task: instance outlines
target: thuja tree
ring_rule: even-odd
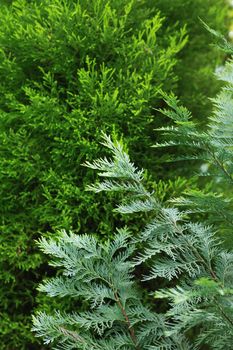
[[[187,38],[182,24],[177,24],[178,17],[165,19],[166,13],[159,14],[157,7],[146,1],[117,0],[109,2],[105,0],[90,1],[52,0],[17,0],[6,6],[1,1],[0,12],[0,189],[1,200],[0,209],[1,246],[0,265],[0,311],[1,315],[0,338],[0,349],[33,349],[29,318],[30,310],[35,304],[35,283],[48,267],[43,265],[44,259],[31,242],[46,232],[53,233],[62,228],[85,232],[98,232],[99,237],[112,234],[115,216],[111,214],[111,204],[109,199],[100,198],[102,206],[93,197],[93,193],[84,193],[83,186],[93,178],[92,171],[79,166],[86,159],[93,159],[101,149],[98,143],[100,129],[116,135],[124,132],[126,142],[136,161],[143,160],[143,166],[164,173],[163,169],[156,164],[153,151],[148,146],[152,144],[153,128],[161,125],[161,115],[152,108],[162,105],[157,89],[175,90],[183,73],[174,71]],[[183,181],[167,184],[157,184],[162,197],[166,186],[168,191],[183,187]],[[216,15],[216,29],[222,12],[211,2],[210,7]],[[209,48],[204,44],[201,51],[206,52]],[[99,218],[104,215],[106,219],[100,223]],[[190,3],[184,1],[187,11]],[[211,61],[217,61],[214,53]]]
[[[71,296],[86,304],[86,310],[82,312],[63,313],[58,310],[52,315],[41,312],[33,320],[35,334],[44,339],[45,344],[52,343],[53,349],[122,349],[127,350],[204,349],[232,349],[233,325],[233,250],[225,250],[219,237],[223,229],[232,230],[233,217],[232,211],[233,159],[232,145],[233,141],[233,61],[229,61],[219,78],[225,82],[225,86],[214,101],[215,110],[209,121],[209,127],[203,132],[194,123],[188,110],[179,106],[177,99],[172,95],[164,97],[171,108],[161,111],[174,122],[174,126],[160,129],[165,135],[168,141],[156,147],[178,146],[182,145],[193,150],[189,158],[206,162],[209,167],[208,176],[214,179],[216,187],[227,188],[228,192],[216,193],[215,208],[215,216],[220,218],[220,225],[216,219],[210,224],[195,221],[192,217],[192,207],[180,211],[174,204],[181,201],[174,200],[166,204],[160,201],[156,193],[147,189],[144,182],[144,172],[133,165],[121,142],[113,142],[110,137],[104,135],[103,144],[112,152],[112,159],[107,157],[90,162],[86,162],[86,166],[97,170],[102,180],[86,188],[97,193],[104,191],[124,193],[124,198],[115,209],[117,213],[136,215],[143,212],[149,222],[142,231],[131,231],[127,228],[118,229],[113,239],[100,244],[94,235],[79,235],[72,233],[61,232],[57,240],[43,238],[38,242],[41,249],[53,258],[51,265],[63,268],[63,275],[47,280],[38,288],[52,297],[64,297]],[[199,211],[209,210],[200,193]],[[154,290],[155,285],[163,285],[166,280],[166,288]],[[169,302],[161,307],[160,301],[165,299]]]

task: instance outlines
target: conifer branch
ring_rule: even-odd
[[[128,316],[125,309],[124,308],[117,293],[117,292],[114,293],[116,300],[117,304],[119,307],[124,317],[128,327],[129,333],[130,331],[130,336],[132,340],[133,344],[134,342],[135,348],[136,350],[140,350],[140,346],[139,348],[137,344],[138,344],[137,340],[133,326],[132,326]]]

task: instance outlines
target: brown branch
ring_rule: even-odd
[[[134,329],[132,326],[128,316],[125,309],[124,308],[117,293],[118,292],[114,292],[114,294],[117,304],[119,307],[124,317],[128,327],[130,334],[130,336],[135,346],[135,348],[136,350],[140,350],[139,346],[136,344],[138,343],[137,340]]]

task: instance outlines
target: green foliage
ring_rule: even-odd
[[[142,161],[144,167],[165,175],[166,170],[157,165],[153,150],[149,146],[154,136],[153,128],[161,125],[161,114],[155,111],[163,103],[159,94],[160,87],[167,91],[178,89],[184,76],[184,70],[176,68],[182,57],[181,52],[187,42],[184,16],[178,26],[179,14],[174,21],[171,13],[165,11],[158,5],[151,7],[149,1],[123,0],[106,1],[36,0],[16,0],[0,4],[0,165],[0,192],[1,198],[0,213],[1,245],[0,268],[0,313],[3,320],[0,332],[0,348],[4,350],[18,349],[23,350],[38,348],[29,331],[28,319],[35,302],[34,286],[44,274],[53,274],[44,263],[45,259],[34,246],[33,241],[42,235],[52,234],[61,229],[71,229],[76,232],[97,232],[100,239],[113,235],[115,223],[119,218],[119,214],[112,215],[111,193],[108,198],[100,196],[99,201],[95,200],[92,193],[84,193],[83,187],[92,181],[93,175],[91,171],[79,165],[85,160],[91,160],[101,152],[100,139],[100,129],[119,137],[124,133],[127,146],[136,161]],[[168,199],[171,193],[179,195],[187,182],[181,179],[154,184],[148,179],[149,187],[157,188],[161,198]],[[215,28],[220,29],[212,20],[208,21],[209,15],[203,19]],[[127,216],[122,223],[130,222],[134,228],[135,222]],[[201,38],[203,53],[209,50]],[[190,5],[190,1],[183,1],[186,10]],[[46,303],[42,297],[38,297],[37,303]],[[216,62],[217,56],[213,55],[211,60]],[[210,5],[211,11],[216,9],[215,5]],[[223,18],[219,7],[217,12]],[[98,221],[104,215],[105,221]],[[198,68],[204,63],[199,61]]]
[[[89,302],[88,311],[70,315],[58,313],[53,316],[41,312],[33,318],[34,330],[39,337],[43,337],[45,343],[52,343],[54,349],[123,349],[127,350],[196,349],[209,348],[215,350],[231,349],[233,333],[233,249],[225,250],[218,234],[232,229],[232,214],[233,154],[233,123],[232,112],[233,90],[233,63],[231,59],[217,77],[226,83],[214,100],[214,110],[206,130],[202,131],[193,121],[190,113],[185,107],[179,106],[179,102],[175,95],[162,93],[170,109],[161,109],[162,113],[171,120],[174,125],[160,128],[165,138],[165,142],[156,144],[155,147],[181,147],[188,151],[179,160],[188,160],[206,162],[201,167],[201,174],[213,180],[209,188],[218,187],[216,192],[189,191],[183,198],[174,199],[166,204],[159,199],[156,192],[149,190],[146,185],[144,171],[137,168],[132,162],[122,143],[113,140],[104,134],[102,144],[111,151],[113,156],[85,162],[86,166],[97,171],[101,181],[87,187],[87,190],[95,193],[106,192],[119,192],[125,194],[114,210],[123,214],[134,214],[143,213],[149,221],[142,231],[129,232],[126,228],[117,232],[114,241],[100,245],[92,235],[82,236],[63,232],[58,241],[42,239],[39,244],[44,252],[54,257],[52,264],[63,268],[63,276],[46,281],[40,285],[40,290],[51,296],[80,296]],[[167,280],[167,287],[151,293],[154,298],[144,297],[148,287],[146,283]],[[211,225],[192,220],[193,213],[211,213],[208,218]],[[157,313],[158,302],[165,299],[169,302],[164,313]],[[180,211],[177,206],[185,207]],[[178,160],[172,156],[170,160]]]
[[[39,337],[43,337],[45,343],[52,343],[54,349],[123,349],[128,350],[201,349],[202,344],[216,350],[232,348],[233,324],[233,253],[223,249],[213,227],[190,221],[189,211],[179,211],[176,207],[166,206],[158,200],[156,193],[148,191],[144,184],[143,171],[138,169],[130,160],[121,143],[113,141],[105,135],[103,143],[112,153],[112,159],[102,158],[91,163],[87,161],[86,166],[97,170],[99,175],[103,180],[86,188],[97,193],[102,191],[123,192],[124,197],[115,210],[123,214],[147,213],[152,211],[152,219],[141,232],[130,233],[127,229],[118,231],[113,242],[100,245],[94,237],[62,233],[58,241],[42,239],[39,244],[43,251],[53,257],[52,266],[63,267],[63,276],[51,279],[40,285],[40,290],[51,296],[65,296],[80,297],[89,302],[88,312],[65,314],[57,312],[52,316],[42,312],[33,318],[33,329]],[[170,305],[165,315],[156,313],[154,301],[143,298],[146,287],[145,282],[159,279],[173,282],[173,287],[160,290],[155,293],[155,300],[168,298]],[[187,110],[176,106],[177,122],[185,127]],[[228,181],[228,176],[216,162],[216,170]],[[216,119],[210,118],[210,131],[216,124]],[[173,95],[168,102],[176,107]],[[174,112],[163,111],[174,119]],[[217,141],[215,146],[221,153],[221,146]],[[193,337],[187,333],[191,330],[196,330]],[[225,108],[224,89],[221,96]],[[211,144],[211,135],[207,139]],[[138,270],[138,265],[144,268]]]
[[[126,229],[118,230],[115,240],[101,245],[91,236],[69,234],[63,233],[58,242],[41,240],[40,245],[44,252],[54,257],[53,265],[64,267],[63,276],[52,279],[40,286],[40,290],[46,292],[51,296],[64,296],[69,295],[82,298],[90,303],[90,310],[82,313],[62,314],[58,313],[53,317],[41,313],[34,320],[34,329],[38,331],[38,335],[44,337],[46,344],[55,341],[61,349],[106,349],[135,348],[137,340],[134,328],[138,328],[138,335],[140,339],[140,343],[149,345],[153,339],[155,333],[161,332],[162,318],[151,312],[140,303],[140,293],[136,285],[131,280],[133,267],[129,260],[135,249],[134,245],[129,243],[129,234]],[[140,323],[135,324],[134,320],[138,317],[143,319]],[[107,337],[103,340],[103,335],[107,333]],[[67,330],[66,325],[71,325]]]
[[[114,219],[110,214],[111,206],[106,199],[101,210],[91,194],[85,194],[82,186],[93,177],[89,170],[79,167],[84,159],[92,158],[100,149],[97,143],[100,128],[119,134],[124,131],[128,138],[129,145],[136,144],[139,139],[142,149],[135,147],[134,154],[143,152],[149,142],[149,134],[142,143],[144,131],[150,130],[153,119],[151,114],[152,106],[158,105],[158,88],[162,86],[165,80],[170,81],[166,89],[171,89],[177,79],[173,71],[177,60],[176,56],[186,42],[184,29],[174,31],[174,26],[169,29],[174,34],[165,40],[160,39],[166,35],[162,17],[158,13],[151,15],[144,6],[134,1],[119,0],[109,3],[104,0],[90,2],[84,1],[21,1],[13,1],[12,7],[1,6],[0,21],[0,147],[1,159],[0,192],[1,196],[0,217],[1,236],[0,240],[1,252],[0,263],[1,277],[0,296],[1,301],[0,312],[3,319],[0,334],[0,349],[29,349],[33,342],[28,319],[35,302],[33,287],[44,273],[50,273],[43,264],[44,259],[34,247],[33,240],[41,235],[63,228],[72,228],[76,231],[92,232],[98,230],[100,236],[112,231]],[[110,217],[103,223],[98,225],[98,218],[104,214]]]

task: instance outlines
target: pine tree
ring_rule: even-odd
[[[38,243],[43,251],[54,258],[52,264],[63,268],[63,276],[46,281],[40,286],[40,290],[52,297],[57,296],[63,297],[69,295],[88,303],[87,311],[70,314],[55,313],[52,317],[43,312],[34,317],[34,331],[48,343],[52,342],[54,349],[120,349],[130,350],[199,349],[206,345],[215,350],[232,349],[233,327],[233,252],[224,248],[222,241],[219,237],[223,228],[231,230],[233,219],[230,209],[232,202],[231,188],[233,180],[233,120],[232,116],[233,92],[233,61],[229,61],[224,69],[218,76],[225,84],[218,96],[213,100],[215,108],[213,115],[209,119],[208,129],[202,132],[191,118],[191,113],[185,108],[179,105],[177,98],[173,95],[162,94],[170,108],[161,110],[163,114],[171,119],[175,126],[163,127],[158,130],[165,135],[165,142],[154,147],[185,147],[188,152],[178,159],[202,160],[208,165],[208,173],[203,174],[213,179],[213,183],[221,189],[221,194],[204,195],[201,191],[196,193],[195,202],[189,198],[175,199],[168,205],[160,201],[156,193],[149,190],[145,184],[145,173],[137,168],[131,161],[121,142],[113,141],[109,136],[103,135],[103,145],[111,151],[112,158],[103,158],[84,163],[89,168],[97,170],[102,180],[93,185],[89,185],[87,190],[95,192],[119,192],[125,195],[114,211],[119,213],[136,215],[142,213],[149,218],[148,223],[142,231],[132,232],[125,228],[118,229],[113,242],[99,243],[94,236],[81,236],[63,232],[57,241],[43,239]],[[198,222],[193,215],[194,208],[198,211],[214,211],[215,216],[220,218],[210,223]],[[166,281],[167,287],[152,291],[146,299],[148,282],[152,288],[156,281]],[[167,310],[162,313],[155,312],[157,303],[164,298],[168,303]],[[179,205],[185,205],[184,209],[179,209]]]

